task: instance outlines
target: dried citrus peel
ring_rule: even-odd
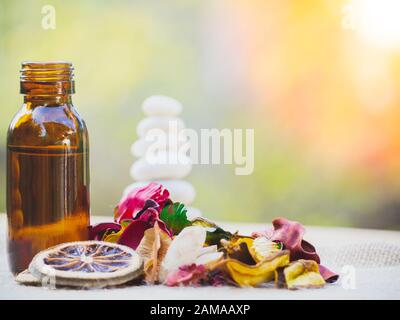
[[[39,286],[41,283],[38,279],[31,274],[28,270],[24,270],[16,276],[15,281],[20,284],[25,285],[35,286]]]

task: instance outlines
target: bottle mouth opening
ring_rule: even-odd
[[[74,93],[74,69],[72,63],[63,61],[35,62],[37,61],[27,61],[22,63],[20,81],[21,88],[20,92],[24,94],[48,95],[59,94],[69,94]]]
[[[34,62],[28,61],[22,63],[21,71],[21,81],[41,81],[45,82],[60,81],[72,81],[74,76],[72,63],[60,61],[48,62]]]

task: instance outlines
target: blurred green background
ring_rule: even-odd
[[[91,151],[91,192],[92,214],[110,216],[124,189],[130,183],[129,168],[134,160],[129,150],[136,137],[136,125],[144,116],[140,107],[146,97],[156,94],[170,95],[184,104],[183,118],[189,128],[255,128],[255,172],[248,176],[235,176],[233,166],[196,166],[188,178],[197,188],[196,206],[210,219],[267,222],[276,216],[284,216],[313,225],[332,225],[400,229],[400,97],[397,89],[400,84],[400,61],[398,47],[382,47],[357,33],[343,27],[343,7],[347,1],[238,0],[100,1],[77,0],[61,1],[28,1],[0,0],[0,138],[1,186],[0,211],[5,211],[5,139],[8,125],[21,104],[22,96],[18,94],[20,63],[25,60],[66,60],[74,63],[77,92],[72,99],[89,128]],[[53,5],[56,10],[56,30],[44,30],[41,26],[43,5]]]

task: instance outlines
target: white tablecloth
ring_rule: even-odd
[[[141,286],[112,289],[77,290],[71,289],[51,289],[18,285],[14,280],[8,269],[6,250],[6,218],[5,214],[0,214],[0,299],[176,299],[180,300],[189,299],[197,300],[208,299],[228,300],[233,299],[376,299],[400,299],[400,232],[344,228],[307,227],[305,239],[314,244],[321,257],[322,263],[342,275],[341,280],[334,284],[329,284],[321,289],[306,289],[293,291],[271,288],[235,288],[231,287],[171,288],[163,286]],[[255,230],[265,229],[266,225],[260,224],[244,224],[220,223],[223,227],[232,231],[240,230],[241,234],[249,234]],[[91,221],[107,221],[106,217],[93,217]]]

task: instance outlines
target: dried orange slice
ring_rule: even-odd
[[[142,272],[142,267],[143,263],[141,258],[132,248],[118,244],[100,241],[83,241],[79,242],[71,242],[61,244],[40,252],[35,256],[29,266],[29,270],[32,275],[41,280],[46,277],[56,285],[65,286],[83,287],[87,288],[113,286],[125,283],[138,277]]]

